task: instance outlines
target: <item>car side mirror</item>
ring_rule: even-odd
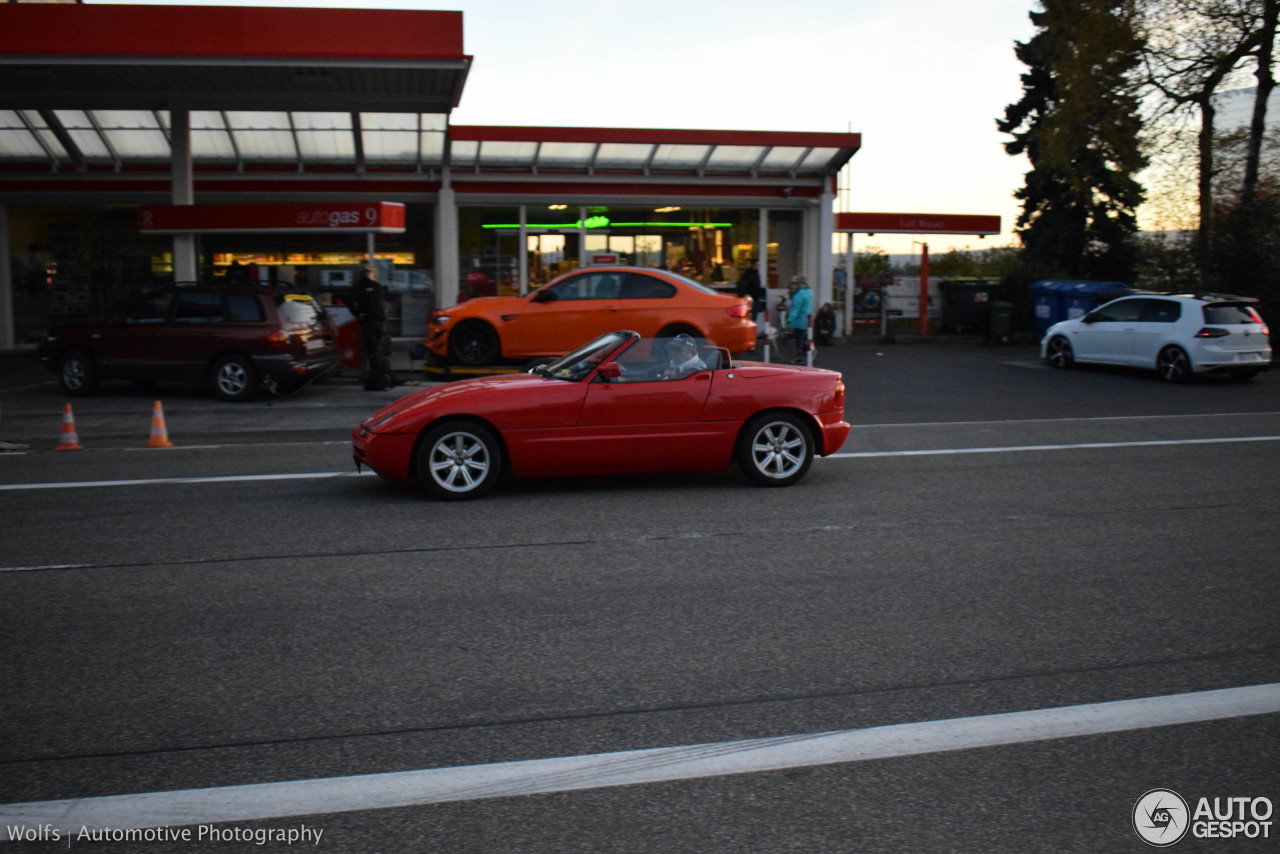
[[[555,292],[550,290],[540,290],[534,294],[531,301],[537,303],[553,301],[557,299],[557,296]]]
[[[1082,323],[1091,324],[1096,323],[1100,319],[1099,316],[1093,313],[1085,314],[1081,319]]]
[[[619,379],[622,375],[622,366],[616,362],[608,362],[600,367],[598,373],[602,380],[607,382]]]

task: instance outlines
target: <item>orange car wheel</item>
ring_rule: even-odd
[[[454,360],[463,365],[473,367],[487,365],[497,361],[501,353],[500,341],[497,332],[485,322],[477,320],[468,320],[461,323],[450,333],[449,350]]]

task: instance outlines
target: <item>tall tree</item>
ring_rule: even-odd
[[[1251,119],[1249,135],[1249,146],[1241,198],[1242,204],[1246,209],[1253,205],[1257,197],[1260,174],[1260,164],[1266,133],[1266,117],[1268,102],[1275,85],[1273,69],[1275,61],[1275,44],[1280,7],[1280,0],[1261,0],[1262,12],[1259,23],[1259,44],[1255,54],[1256,66],[1255,77],[1257,82],[1253,113]]]
[[[1192,109],[1198,116],[1197,149],[1198,238],[1197,245],[1198,266],[1205,272],[1212,266],[1210,256],[1218,223],[1215,180],[1218,176],[1217,96],[1224,83],[1236,81],[1239,69],[1251,60],[1255,63],[1257,86],[1252,120],[1249,127],[1243,181],[1239,189],[1241,205],[1247,210],[1257,195],[1260,163],[1266,129],[1266,103],[1273,87],[1274,46],[1280,0],[1141,0],[1146,27],[1147,47],[1145,58],[1147,84],[1163,98],[1165,116]]]
[[[1032,167],[1016,196],[1024,205],[1017,224],[1031,266],[1046,275],[1131,281],[1135,257],[1132,236],[1137,231],[1136,210],[1145,193],[1135,177],[1147,163],[1138,143],[1142,125],[1139,113],[1137,72],[1141,64],[1143,42],[1137,28],[1136,0],[1040,0],[1041,10],[1029,13],[1038,30],[1029,41],[1015,43],[1015,54],[1029,69],[1022,75],[1023,98],[1006,108],[1004,119],[996,121],[1000,131],[1014,137],[1004,145],[1011,156],[1026,155]]]

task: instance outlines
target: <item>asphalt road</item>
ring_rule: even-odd
[[[1236,716],[1176,725],[1141,724],[1083,736],[1022,741],[995,715],[1280,683],[1275,507],[1280,493],[1280,375],[1170,387],[1138,372],[1042,369],[1030,347],[860,343],[822,351],[819,363],[844,370],[854,430],[840,457],[818,460],[803,483],[786,490],[753,489],[739,473],[509,483],[479,502],[442,503],[352,472],[346,437],[361,417],[404,390],[371,394],[337,383],[284,400],[229,407],[195,391],[118,388],[74,405],[83,452],[55,453],[63,399],[45,376],[9,371],[0,383],[0,438],[31,447],[0,458],[0,804],[462,767],[972,718],[1000,721],[1009,742],[952,751],[934,743],[903,756],[575,790],[474,800],[222,822],[247,833],[304,825],[324,831],[317,848],[333,851],[548,852],[1146,851],[1132,826],[1133,805],[1148,790],[1167,787],[1187,798],[1280,797],[1280,714]],[[14,850],[173,851],[263,850],[252,841],[113,843],[62,839],[12,844]],[[1176,851],[1275,851],[1280,818],[1267,840],[1184,838]],[[145,450],[152,401],[162,395],[173,449]]]

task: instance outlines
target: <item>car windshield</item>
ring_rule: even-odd
[[[560,380],[571,381],[580,381],[590,374],[598,365],[627,342],[637,337],[635,333],[627,332],[613,332],[601,336],[549,364],[536,366],[530,372]]]

